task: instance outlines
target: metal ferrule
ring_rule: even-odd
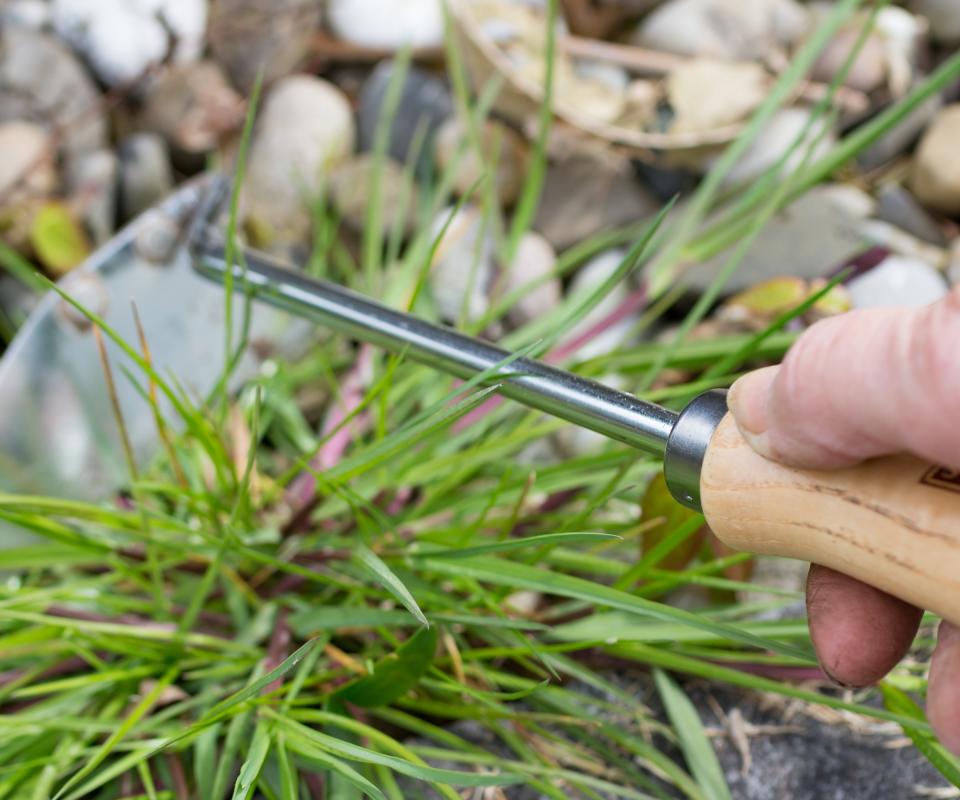
[[[697,511],[701,511],[700,479],[704,459],[715,430],[728,411],[726,390],[713,390],[697,396],[681,413],[668,439],[664,459],[664,472],[667,485],[675,499],[682,504]]]

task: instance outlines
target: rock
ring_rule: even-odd
[[[911,0],[909,6],[916,13],[921,15],[927,19],[930,25],[930,37],[939,43],[947,45],[954,45],[960,43],[960,8],[954,0]]]
[[[53,36],[22,29],[0,28],[0,121],[20,119],[55,127],[62,131],[60,146],[67,159],[106,147],[108,135],[106,117],[99,91],[76,57]]]
[[[531,231],[521,238],[513,264],[504,270],[497,282],[498,295],[506,296],[523,289],[538,279],[544,279],[539,285],[523,293],[519,300],[510,308],[507,317],[511,324],[518,327],[542,316],[554,309],[562,299],[561,280],[552,274],[556,267],[556,255],[550,243],[540,234]]]
[[[860,230],[865,244],[876,250],[925,262],[939,269],[945,269],[949,261],[949,254],[944,248],[921,240],[909,233],[889,223],[879,219],[869,219],[863,223]]]
[[[947,294],[948,286],[942,274],[925,262],[898,256],[891,256],[874,268],[850,281],[848,287],[855,308],[892,307],[910,307],[927,305],[938,300]]]
[[[144,76],[150,68],[163,62],[171,55],[176,63],[196,59],[202,51],[206,25],[206,3],[201,0],[143,0],[131,3],[126,0],[52,0],[51,19],[54,29],[86,59],[103,82],[110,86],[128,84]]]
[[[115,229],[117,205],[117,186],[119,174],[119,161],[113,150],[105,149],[84,156],[72,161],[66,175],[67,186],[71,204],[77,211],[89,234],[94,246],[102,245],[111,237]]]
[[[332,33],[338,38],[362,47],[390,50],[396,50],[406,46],[414,48],[438,48],[443,44],[444,28],[442,0],[406,0],[399,4],[391,0],[327,0],[327,20]]]
[[[213,0],[210,11],[209,38],[213,55],[226,71],[232,83],[247,95],[254,85],[259,71],[263,68],[263,79],[267,85],[297,67],[309,51],[313,36],[320,29],[322,18],[322,3],[299,0]]]
[[[750,60],[764,57],[774,51],[786,49],[805,33],[807,26],[807,13],[801,5],[793,0],[755,0],[749,3],[738,0],[668,0],[643,20],[633,37],[635,44],[678,54],[736,60]]]
[[[926,20],[912,14],[908,11],[897,6],[890,5],[879,10],[876,21],[876,30],[884,46],[887,71],[887,84],[893,97],[897,98],[906,94],[911,88],[920,72],[921,59],[926,60],[929,26]]]
[[[960,285],[960,238],[953,240],[950,249],[950,262],[947,269],[947,279],[951,286]]]
[[[756,137],[745,154],[733,167],[724,179],[724,187],[731,187],[751,182],[779,162],[801,136],[803,140],[786,160],[783,169],[783,174],[789,174],[798,169],[805,160],[807,148],[814,146],[809,161],[814,162],[833,148],[836,138],[832,130],[825,130],[830,123],[824,118],[812,122],[812,111],[802,108],[790,108],[777,113]],[[711,166],[716,162],[716,157],[707,162]]]
[[[410,68],[404,77],[396,112],[389,124],[387,151],[392,157],[403,163],[416,163],[418,175],[429,172],[433,159],[433,139],[440,126],[453,112],[453,101],[445,82],[418,68]],[[358,112],[359,146],[361,150],[372,150],[375,144],[376,134],[395,67],[394,61],[384,61],[376,67],[362,87]],[[420,152],[410,152],[422,128],[424,139]]]
[[[571,282],[568,292],[570,296],[582,295],[595,289],[612,275],[620,266],[627,253],[625,249],[615,248],[597,255],[581,268]],[[575,354],[578,359],[586,360],[606,355],[622,346],[636,322],[636,318],[628,317],[613,324],[578,348]],[[565,333],[565,341],[576,340],[607,319],[628,297],[630,289],[624,281],[616,286],[578,323]]]
[[[140,133],[129,136],[119,144],[120,168],[120,183],[119,200],[121,221],[128,221],[138,216],[161,200],[173,190],[174,178],[168,147],[163,137],[155,133]]]
[[[893,184],[883,187],[877,194],[877,217],[899,228],[926,242],[942,247],[946,245],[946,237],[941,227],[916,200],[911,193],[899,185]]]
[[[872,210],[872,200],[864,193],[850,187],[829,184],[813,188],[788,207],[774,216],[761,232],[724,288],[725,293],[735,293],[768,279],[782,275],[788,265],[790,275],[809,280],[824,276],[852,255],[863,250],[863,239],[860,229],[864,219]],[[729,250],[689,269],[685,277],[692,291],[704,292],[733,252]]]
[[[57,184],[57,174],[54,166],[55,150],[52,139],[42,127],[25,122],[16,121],[0,123],[0,236],[5,243],[20,250],[26,247],[33,215],[41,203],[54,192]]]
[[[923,102],[903,120],[885,133],[857,158],[858,165],[865,170],[873,170],[897,158],[911,148],[927,128],[943,106],[943,99],[936,94]]]
[[[365,228],[370,200],[371,181],[375,179],[380,195],[380,222],[384,236],[389,236],[397,230],[404,235],[412,233],[416,223],[416,215],[419,203],[417,187],[402,165],[390,158],[377,159],[373,154],[361,154],[336,167],[330,174],[330,197],[332,204],[347,225],[359,233]]]
[[[957,143],[960,139],[960,104],[954,104],[943,108],[921,140],[911,174],[911,187],[918,200],[930,209],[950,215],[960,215],[960,153],[957,148]]]
[[[474,206],[465,206],[455,213],[438,247],[429,276],[429,284],[440,315],[446,322],[457,323],[463,321],[475,322],[483,317],[489,309],[488,293],[494,281],[494,244],[481,210]],[[438,235],[454,210],[450,208],[442,212],[434,221],[433,230]]]
[[[756,63],[733,63],[707,58],[696,58],[674,70],[667,78],[667,97],[675,115],[669,130],[675,133],[704,132],[743,120],[762,103],[767,94],[768,78],[766,71]]]
[[[41,30],[50,22],[50,11],[48,3],[43,0],[9,0],[0,10],[0,23],[14,25],[34,30]]]
[[[576,156],[553,163],[549,168],[533,228],[544,235],[558,253],[600,232],[643,220],[660,211],[660,202],[635,179],[630,163],[624,159],[603,160],[586,156]]]
[[[863,92],[871,92],[879,88],[887,77],[887,54],[884,44],[879,35],[875,33],[867,37],[845,79],[844,85]],[[829,84],[845,65],[853,50],[859,43],[861,32],[859,26],[854,28],[849,27],[839,31],[823,50],[813,66],[811,77],[815,80]]]
[[[177,66],[165,71],[151,87],[145,99],[140,121],[142,128],[161,134],[173,148],[184,153],[205,153],[215,148],[224,137],[242,125],[246,108],[245,100],[229,85],[219,65],[210,60]]]
[[[0,197],[6,203],[16,202],[25,197],[46,197],[52,193],[56,185],[56,172],[54,168],[54,155],[53,140],[43,128],[28,122],[14,121],[0,124]]]
[[[314,76],[298,74],[281,79],[274,85],[266,98],[251,147],[247,168],[247,179],[243,194],[244,217],[261,232],[261,238],[294,243],[303,241],[310,231],[310,205],[323,191],[329,178],[330,169],[344,160],[353,151],[355,136],[354,120],[348,99],[332,84]]]
[[[529,165],[529,148],[525,139],[513,130],[497,122],[487,121],[482,127],[480,133],[481,159],[462,120],[451,116],[437,131],[435,142],[435,158],[438,172],[443,175],[447,169],[453,170],[452,178],[454,191],[459,195],[465,195],[471,188],[480,198],[486,190],[477,182],[486,172],[486,165],[492,165],[496,157],[494,179],[500,204],[504,208],[512,207],[520,195],[524,185]]]

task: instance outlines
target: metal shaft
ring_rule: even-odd
[[[235,286],[250,292],[255,298],[338,331],[354,339],[374,344],[465,380],[497,367],[510,358],[509,352],[475,338],[392,309],[340,286],[308,277],[255,252],[245,252],[245,268],[227,265],[223,245],[200,235],[192,244],[195,267],[206,276],[223,282],[228,269],[232,269]],[[501,384],[499,393],[521,403],[655,455],[663,455],[678,414],[622,392],[531,359],[520,358],[498,368],[495,380]]]

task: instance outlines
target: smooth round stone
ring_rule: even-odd
[[[398,161],[405,163],[415,163],[418,174],[428,173],[433,163],[434,138],[438,129],[454,110],[453,100],[445,82],[426,71],[414,67],[407,70],[400,88],[400,96],[395,113],[389,121],[387,152]],[[385,110],[386,97],[394,76],[395,62],[383,61],[373,71],[361,89],[358,115],[359,145],[361,150],[372,150]],[[413,150],[420,136],[423,137],[418,152]]]
[[[441,0],[351,0],[327,0],[327,20],[332,33],[338,38],[362,47],[391,50],[395,50],[407,46],[415,48],[432,48],[442,46],[444,31],[444,20]]]
[[[562,290],[560,280],[556,277],[545,278],[556,269],[557,258],[554,249],[544,237],[534,232],[529,232],[521,238],[513,264],[500,277],[497,282],[501,295],[505,296],[522,289],[537,279],[546,278],[545,282],[525,292],[511,308],[507,315],[510,322],[515,326],[521,326],[546,314],[556,307],[562,299]]]
[[[455,323],[465,319],[471,322],[481,319],[489,309],[489,292],[494,280],[494,244],[480,209],[469,205],[458,210],[450,221],[452,207],[441,212],[433,223],[433,232],[438,235],[446,225],[446,230],[438,246],[429,277],[429,284],[440,315],[446,321]]]
[[[21,121],[13,121],[0,124],[0,193],[8,202],[24,196],[44,196],[52,192],[56,183],[56,174],[53,167],[53,154],[49,152],[52,141],[46,130],[38,125]]]
[[[777,113],[755,138],[746,152],[724,178],[724,186],[730,187],[749,182],[759,177],[776,164],[793,146],[799,137],[803,136],[803,140],[786,161],[783,170],[787,175],[797,169],[803,161],[808,147],[817,142],[811,155],[811,163],[831,150],[835,142],[835,137],[832,131],[825,132],[826,120],[817,121],[807,129],[813,114],[806,108],[790,108]],[[715,163],[715,158],[708,163]]]
[[[506,208],[511,207],[519,197],[525,183],[529,162],[529,148],[525,139],[513,130],[495,121],[487,121],[480,130],[480,146],[484,157],[481,161],[464,124],[459,118],[451,117],[437,130],[435,142],[435,155],[438,172],[442,174],[449,169],[454,170],[452,178],[454,191],[461,196],[472,190],[481,194],[484,188],[477,183],[485,175],[485,163],[489,164],[496,156],[495,183],[500,204]]]
[[[209,40],[214,58],[222,65],[233,84],[246,94],[252,89],[261,70],[266,86],[295,69],[308,52],[313,38],[322,25],[322,3],[299,0],[215,0],[210,9]]]
[[[202,51],[206,25],[206,3],[201,0],[70,0],[52,0],[51,19],[54,29],[79,52],[83,55],[103,82],[112,87],[131,82],[143,76],[150,67],[164,61],[172,44],[174,61],[181,62],[197,59]]]
[[[106,113],[102,111],[101,95],[96,85],[74,53],[54,36],[11,26],[0,30],[0,121],[21,119],[31,120],[58,127],[63,132],[59,147],[67,159],[103,148],[108,142]]]
[[[145,132],[132,135],[122,142],[119,147],[121,177],[119,202],[121,219],[127,221],[139,215],[162,200],[173,189],[174,179],[169,150],[163,137],[155,133]]]
[[[892,256],[873,269],[850,281],[848,287],[854,308],[895,307],[907,307],[924,306],[937,301],[947,294],[948,286],[943,275],[927,263],[898,256]]]
[[[920,202],[930,209],[950,215],[960,215],[960,140],[960,104],[953,104],[942,109],[924,135],[918,148],[911,176],[911,188]]]
[[[330,169],[347,158],[354,146],[355,132],[352,111],[347,97],[333,84],[311,75],[292,75],[278,81],[267,96],[250,151],[244,195],[245,216],[260,232],[265,244],[274,239],[295,243],[303,241],[309,234],[311,204],[325,187]]]
[[[871,92],[879,88],[887,77],[887,58],[885,46],[878,35],[870,35],[862,45],[856,58],[850,68],[844,81],[845,86],[864,92]],[[813,80],[830,83],[846,64],[855,47],[859,45],[860,29],[841,30],[826,46],[815,63],[812,72]]]
[[[143,105],[141,116],[141,126],[164,136],[173,149],[183,153],[205,153],[217,147],[222,139],[242,125],[246,109],[245,101],[228,82],[221,68],[216,62],[206,60],[171,67],[163,72],[151,87]]]
[[[48,3],[43,0],[8,0],[5,6],[0,9],[0,22],[11,24],[35,30],[41,30],[50,22],[50,9]]]
[[[631,163],[625,158],[613,157],[596,157],[585,155],[576,155],[556,161],[549,166],[533,226],[535,230],[544,235],[556,251],[560,252],[600,232],[649,218],[660,210],[662,204],[636,177]]]
[[[681,0],[667,0],[643,20],[633,37],[634,44],[684,55],[705,56],[735,60],[750,60],[763,57],[772,51],[785,48],[797,41],[805,32],[809,17],[803,6],[793,0]]]
[[[611,276],[619,267],[627,253],[625,249],[615,248],[599,254],[581,268],[571,282],[568,292],[570,296],[581,295],[596,288]],[[623,346],[637,319],[629,316],[611,325],[578,348],[575,355],[578,359],[593,359],[607,354]],[[628,297],[630,289],[624,281],[617,285],[578,323],[565,333],[564,341],[577,339],[608,318]]]
[[[911,0],[910,7],[914,12],[926,18],[930,24],[930,36],[936,41],[942,44],[955,44],[960,43],[960,4],[955,0]]]
[[[384,236],[390,236],[397,230],[403,237],[412,232],[415,225],[418,202],[417,187],[399,163],[389,158],[379,158],[371,154],[361,154],[350,159],[334,169],[330,177],[330,193],[331,201],[345,223],[355,231],[362,231],[367,223],[372,181],[376,180],[380,198],[380,223]]]

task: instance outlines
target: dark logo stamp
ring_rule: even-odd
[[[960,471],[944,467],[933,467],[922,478],[921,483],[933,487],[954,492],[960,494]]]

